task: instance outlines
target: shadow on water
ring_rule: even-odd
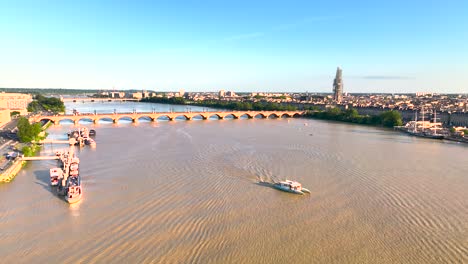
[[[50,180],[49,171],[47,170],[39,170],[34,172],[36,180],[36,184],[41,186],[46,190],[50,192],[60,199],[57,195],[57,187],[53,186],[50,185]]]

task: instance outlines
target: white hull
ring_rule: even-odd
[[[281,190],[286,192],[290,192],[291,193],[304,195],[304,192],[296,190],[288,189],[290,188],[283,187],[276,184],[273,185],[275,189]]]

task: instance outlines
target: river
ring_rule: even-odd
[[[173,121],[107,124],[85,124],[96,131],[97,147],[77,149],[85,197],[78,204],[70,205],[56,195],[55,190],[48,185],[48,170],[57,163],[53,161],[29,162],[12,183],[0,185],[0,254],[2,263],[289,263],[468,263],[468,166],[466,145],[411,137],[392,131],[370,127],[306,119],[239,119],[235,120]],[[301,196],[283,192],[256,183],[260,180],[273,180],[290,179],[299,181],[311,191],[310,195]],[[48,131],[51,137],[62,138],[74,125],[52,126]],[[46,155],[62,147],[46,145],[41,154]]]

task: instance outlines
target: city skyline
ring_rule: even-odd
[[[76,3],[59,1],[44,3],[33,1],[17,1],[0,4],[0,31],[3,37],[0,43],[0,87],[111,89],[142,89],[166,91],[184,89],[191,92],[204,91],[231,90],[237,92],[261,91],[266,92],[331,92],[336,66],[344,69],[345,93],[413,93],[421,91],[440,93],[468,93],[466,61],[468,57],[464,43],[468,38],[465,26],[468,22],[464,15],[468,9],[468,4],[462,1],[441,4],[427,3],[422,1],[385,3],[336,1],[332,3],[311,3],[304,1],[281,3],[261,1],[254,3],[240,1],[233,3],[210,1],[199,4],[185,3],[162,3],[114,1],[83,1]]]

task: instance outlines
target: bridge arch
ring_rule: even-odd
[[[93,118],[89,116],[80,116],[80,117],[75,119],[75,122],[78,123],[81,121],[85,121],[94,122],[95,118]]]
[[[168,115],[158,115],[160,116],[156,116],[154,120],[157,121],[168,121],[173,120],[171,119],[173,118]]]
[[[259,113],[255,114],[254,118],[266,118],[267,116],[263,113]]]
[[[268,115],[267,118],[272,119],[274,119],[279,118],[278,114],[274,113],[272,113]]]
[[[95,123],[99,123],[101,121],[116,122],[116,120],[111,116],[100,116],[95,119]]]
[[[294,113],[292,117],[296,118],[301,117],[301,114],[299,113]]]
[[[213,114],[208,114],[208,118],[206,119],[211,119],[212,117],[216,117],[221,120],[222,118],[223,120],[223,116],[219,115],[221,114],[215,113]]]
[[[253,117],[251,114],[247,113],[242,113],[237,115],[239,115],[239,118],[245,118],[252,119]]]
[[[56,124],[63,124],[64,120],[65,122],[68,121],[70,123],[75,123],[75,120],[72,118],[65,118],[67,117],[59,119],[56,121]]]
[[[177,115],[173,117],[173,120],[189,120],[192,118],[190,117],[189,116],[184,114],[179,114],[181,115]]]
[[[54,124],[57,122],[55,119],[51,118],[48,118],[44,117],[39,119],[35,122],[39,122],[44,124],[50,121],[51,122]]]
[[[156,120],[152,117],[148,115],[141,115],[136,118],[138,121],[143,120],[148,121],[146,120],[154,121]]]
[[[282,118],[289,118],[292,116],[290,114],[286,113],[283,114],[279,117]]]
[[[123,115],[121,116],[120,116],[116,118],[115,117],[115,122],[117,123],[121,121],[122,120],[126,121],[130,121],[135,122],[135,118],[129,115]]]
[[[225,115],[224,118],[225,119],[238,119],[238,116],[234,113],[229,113]]]
[[[197,114],[192,116],[192,120],[205,120],[208,118],[202,114]]]

